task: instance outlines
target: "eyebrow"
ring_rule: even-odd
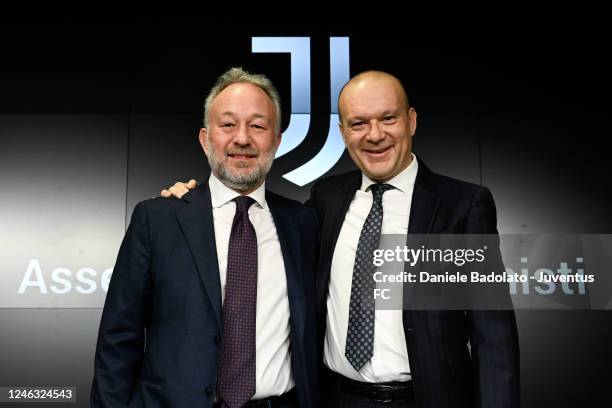
[[[381,116],[396,115],[398,113],[398,109],[394,110],[386,110],[381,113]]]
[[[395,109],[397,110],[386,110],[379,113],[375,113],[372,117],[383,117],[389,115],[393,115],[393,116],[397,115],[397,114],[399,110]],[[358,114],[358,115],[347,117],[346,118],[347,121],[356,121],[354,120],[363,121],[368,120],[367,116],[362,114]]]
[[[230,116],[234,118],[237,116],[235,112],[230,111],[226,111],[218,114],[219,117],[224,116]],[[252,118],[259,118],[263,119],[268,120],[268,118],[266,115],[257,113],[252,115]]]

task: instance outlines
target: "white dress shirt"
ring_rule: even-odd
[[[249,217],[257,236],[258,258],[256,329],[256,392],[252,399],[259,399],[282,394],[295,387],[291,369],[290,336],[289,316],[290,316],[285,269],[279,240],[270,210],[265,199],[265,183],[248,195],[256,201],[248,210]],[[232,224],[237,205],[232,200],[240,194],[224,185],[211,173],[209,181],[213,211],[214,228],[220,276],[222,298],[223,300],[226,281],[228,250]]]
[[[345,350],[353,270],[359,238],[364,224],[372,206],[373,200],[372,194],[368,187],[375,183],[362,173],[361,189],[356,192],[341,228],[332,259],[329,289],[327,300],[327,327],[324,348],[324,362],[327,367],[344,376],[359,381],[372,382],[405,381],[411,379],[405,336],[403,328],[402,310],[375,310],[375,326],[372,358],[357,373],[345,356]],[[407,234],[413,190],[418,168],[417,158],[413,155],[410,165],[387,183],[396,188],[385,192],[382,199],[383,209],[382,234]]]

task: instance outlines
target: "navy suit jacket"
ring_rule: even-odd
[[[211,407],[216,396],[220,336],[222,336],[222,300],[210,192],[206,182],[181,199],[152,199],[140,203],[135,207],[130,225],[123,240],[108,291],[101,321],[95,358],[95,371],[90,402],[95,407]],[[279,239],[285,265],[290,312],[290,322],[292,370],[301,407],[319,407],[318,392],[315,313],[314,300],[317,252],[319,239],[318,222],[311,208],[267,191],[266,200],[271,211]]]
[[[418,407],[438,408],[447,407],[517,407],[519,403],[519,360],[518,339],[514,313],[510,310],[482,311],[443,311],[404,310],[403,323],[416,398]],[[420,159],[413,193],[408,230],[408,234],[497,234],[495,204],[488,188],[432,173]],[[321,180],[313,186],[308,204],[314,208],[321,223],[321,245],[317,284],[317,294],[319,333],[319,356],[322,360],[323,341],[326,328],[326,303],[333,254],[342,225],[351,202],[362,181],[361,172],[355,171]],[[467,345],[469,339],[471,355]]]

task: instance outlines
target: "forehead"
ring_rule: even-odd
[[[255,85],[248,83],[237,83],[229,86],[224,89],[214,98],[211,109],[216,115],[232,113],[231,114],[248,116],[257,115],[273,117],[274,110],[274,106],[270,98],[262,89]]]
[[[341,109],[346,116],[366,116],[377,115],[386,112],[398,111],[403,105],[402,91],[397,83],[389,79],[383,79],[371,79],[360,81],[347,85],[342,94],[340,101]]]

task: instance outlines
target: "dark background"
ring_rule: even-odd
[[[0,26],[0,278],[12,283],[10,276],[21,278],[29,260],[37,257],[51,269],[65,265],[111,267],[134,205],[177,180],[206,179],[209,170],[197,139],[205,96],[219,74],[234,64],[268,75],[280,90],[283,106],[283,129],[287,126],[290,110],[289,54],[251,54],[251,36],[311,36],[312,121],[306,142],[276,161],[267,185],[271,190],[305,201],[310,185],[299,188],[281,177],[316,154],[324,143],[329,119],[329,36],[350,36],[351,75],[367,69],[382,69],[401,78],[419,115],[413,151],[434,171],[488,186],[496,199],[500,233],[612,233],[610,178],[612,168],[608,154],[610,81],[609,44],[597,27],[578,31],[562,24],[551,30],[526,31],[524,26],[457,29],[444,34],[401,27],[393,30],[380,23],[375,30],[358,30],[348,24],[318,28],[296,25],[264,30],[233,25],[206,28],[202,21],[153,19],[146,22],[118,24],[25,24]],[[612,401],[612,313],[608,311],[517,311],[520,338],[522,402],[524,407],[608,406]],[[0,385],[76,385],[78,406],[87,406],[100,308],[77,296],[70,305],[36,300],[0,308]],[[353,168],[347,153],[328,174],[336,174]]]

